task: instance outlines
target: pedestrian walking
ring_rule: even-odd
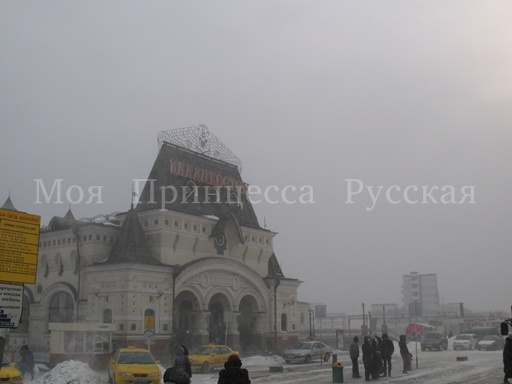
[[[388,334],[384,333],[382,336],[382,341],[381,354],[383,362],[383,377],[391,376],[391,372],[392,366],[391,359],[394,352],[394,345],[392,340],[390,340]]]
[[[371,377],[372,359],[373,358],[372,353],[371,339],[370,336],[365,336],[361,350],[362,350],[362,355],[363,363],[365,371],[365,381],[371,381]]]
[[[173,366],[166,370],[163,377],[164,383],[172,382],[178,384],[190,384],[190,380],[192,376],[191,366],[189,356],[188,349],[183,345],[179,345],[177,349],[177,353],[173,363]]]
[[[503,350],[503,354],[504,374],[504,379],[503,383],[509,384],[508,378],[512,378],[512,334],[509,334],[506,338]]]
[[[406,336],[404,335],[400,335],[399,345],[400,351],[401,356],[403,361],[403,372],[401,373],[407,373],[410,369],[411,371],[410,362],[410,357],[411,355],[408,349],[406,341]]]
[[[251,380],[249,378],[249,374],[247,369],[241,368],[242,363],[238,355],[232,353],[224,365],[224,369],[219,371],[219,376],[217,384],[251,384]]]
[[[352,377],[355,378],[361,378],[360,374],[359,373],[359,366],[358,362],[359,354],[359,347],[358,343],[359,339],[358,336],[354,336],[353,341],[349,348],[350,358],[352,362]]]
[[[34,368],[35,364],[33,352],[30,350],[28,345],[23,345],[21,348],[20,352],[21,358],[20,366],[20,370],[23,376],[24,376],[26,372],[31,374],[31,380],[35,379],[34,378]]]

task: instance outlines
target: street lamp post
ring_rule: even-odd
[[[365,304],[363,301],[362,305],[363,319],[363,326],[367,325],[365,323]]]
[[[313,309],[309,308],[309,335],[312,340],[312,317]]]
[[[372,336],[372,330],[371,315],[371,311],[368,311],[369,319],[369,328],[370,336]]]

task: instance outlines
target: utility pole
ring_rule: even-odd
[[[417,303],[415,303],[414,307],[415,325],[414,327],[415,331],[415,353],[416,369],[418,369],[418,359],[417,334]]]

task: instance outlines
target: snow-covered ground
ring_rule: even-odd
[[[502,383],[503,374],[502,351],[453,351],[452,347],[453,337],[449,343],[449,351],[428,351],[422,352],[419,344],[409,343],[409,349],[414,356],[413,361],[413,372],[406,374],[402,374],[402,364],[397,344],[393,358],[393,369],[391,378],[381,378],[378,382],[401,383],[433,383],[438,384],[473,383],[478,384]],[[308,365],[300,364],[285,364],[283,359],[279,356],[253,356],[242,358],[243,366],[249,370],[251,379],[254,384],[277,383],[283,384],[310,383],[332,383],[332,371],[330,362],[321,364],[317,362]],[[48,372],[36,368],[36,378],[32,381],[26,378],[25,383],[40,384],[104,384],[108,382],[106,372],[96,372],[90,369],[86,364],[76,361],[68,361],[58,365]],[[362,383],[365,379],[351,379],[351,366],[347,351],[340,351],[337,358],[344,366],[344,383]],[[192,384],[217,384],[218,372],[214,372],[207,374],[194,374],[192,378]],[[284,372],[280,373],[269,372],[269,366],[284,366]],[[467,357],[467,361],[458,361],[456,357]],[[361,366],[360,371],[362,375],[365,369]],[[162,371],[167,367],[161,367]]]

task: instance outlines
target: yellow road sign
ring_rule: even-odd
[[[28,283],[33,284],[36,280],[40,225],[40,216],[30,214],[22,212],[0,209],[0,281],[16,283]]]

